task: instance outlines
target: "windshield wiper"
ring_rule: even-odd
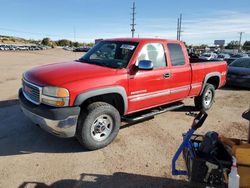
[[[114,67],[108,66],[110,65],[104,62],[94,61],[92,61],[84,59],[79,59],[75,61],[85,63],[91,64],[95,64],[96,65],[108,67],[112,68],[116,68]]]
[[[74,61],[81,62],[87,62],[87,60],[83,59],[82,60],[81,58]]]
[[[93,64],[106,67],[118,69],[116,68],[122,68],[120,66],[116,66],[109,63],[97,61],[92,61],[84,59],[79,59],[75,61],[84,63]]]
[[[90,61],[85,59],[77,59],[79,60],[75,60],[75,61],[83,63],[93,64],[94,63]]]

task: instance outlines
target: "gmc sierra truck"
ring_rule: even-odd
[[[175,40],[131,38],[121,38],[104,40],[98,43],[81,58],[74,61],[42,66],[29,70],[23,74],[22,83],[22,87],[19,91],[19,96],[21,108],[25,115],[44,129],[49,132],[60,137],[76,137],[83,146],[90,150],[98,149],[106,146],[112,142],[118,133],[122,120],[132,121],[140,120],[146,117],[154,116],[156,114],[180,107],[180,105],[176,105],[164,108],[168,104],[177,102],[189,97],[194,97],[194,102],[197,109],[209,110],[213,103],[215,94],[215,89],[222,87],[225,83],[227,71],[227,66],[226,62],[193,62],[189,57],[184,43]]]

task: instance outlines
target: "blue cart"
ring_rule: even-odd
[[[188,176],[190,182],[199,184],[203,185],[214,186],[219,187],[217,186],[225,187],[225,174],[227,174],[230,169],[232,161],[231,162],[232,157],[230,153],[229,153],[221,142],[216,143],[216,155],[208,155],[201,151],[201,149],[204,144],[205,137],[209,137],[212,142],[217,139],[213,139],[215,132],[209,132],[205,135],[198,135],[193,133],[202,126],[208,116],[206,112],[202,111],[194,118],[191,128],[187,133],[183,134],[183,141],[173,157],[172,162],[172,175],[183,175]],[[186,170],[176,170],[176,162],[181,154],[182,152],[186,166]]]

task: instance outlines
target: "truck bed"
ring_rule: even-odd
[[[191,88],[190,96],[195,96],[199,94],[202,89],[203,81],[204,83],[204,77],[206,80],[206,76],[210,74],[219,74],[220,78],[220,80],[219,85],[215,88],[219,88],[222,87],[225,83],[226,77],[227,63],[224,61],[208,61],[204,60],[200,61],[193,61],[193,63],[191,58],[190,60],[190,64],[192,72],[191,85],[192,90]]]
[[[199,63],[212,62],[222,62],[220,61],[211,60],[207,60],[196,58],[189,58],[189,62],[192,63]]]

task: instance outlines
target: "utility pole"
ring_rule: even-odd
[[[179,19],[178,17],[177,24],[177,40],[179,40]]]
[[[131,26],[132,38],[134,38],[135,28],[135,24],[136,26],[135,21],[135,13],[136,15],[135,10],[136,6],[135,8],[135,2],[133,2],[132,12],[131,16],[132,14],[132,23],[130,24]]]
[[[241,46],[242,34],[245,32],[239,32],[240,36],[239,43],[239,50],[241,50]]]
[[[182,28],[182,14],[180,14],[179,28],[179,40],[181,40],[181,36]]]
[[[180,16],[177,21],[177,40],[181,40],[182,24],[182,14],[180,14]]]
[[[76,30],[74,25],[73,29],[74,35],[74,43],[76,43]],[[75,59],[76,57],[76,53],[74,53],[75,55]],[[73,50],[72,51],[73,53]]]

